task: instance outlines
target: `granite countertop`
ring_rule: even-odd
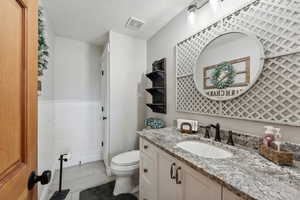
[[[294,166],[288,167],[282,167],[275,164],[262,157],[255,150],[237,146],[231,146],[221,143],[215,142],[211,140],[203,138],[200,134],[190,135],[184,135],[182,134],[174,128],[164,128],[162,129],[155,129],[145,130],[137,132],[140,137],[144,138],[166,152],[170,154],[199,172],[216,181],[235,193],[245,199],[258,200],[300,200],[300,166],[298,162]],[[198,140],[204,143],[210,143],[234,154],[232,158],[220,159],[204,158],[188,152],[176,146],[176,143],[187,140]]]

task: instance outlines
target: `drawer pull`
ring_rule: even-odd
[[[181,169],[181,167],[178,167],[176,170],[176,184],[181,184],[181,180],[179,180],[179,172]]]
[[[146,173],[148,172],[148,169],[145,169],[143,170],[145,174]]]
[[[144,145],[144,149],[148,149],[148,145]]]
[[[172,163],[170,170],[170,177],[171,179],[175,179],[176,178],[174,174],[174,167],[176,167],[176,164],[174,163]]]

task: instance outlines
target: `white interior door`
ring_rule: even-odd
[[[111,176],[110,165],[110,144],[109,123],[109,52],[108,45],[107,45],[103,53],[101,61],[101,96],[102,124],[102,131],[104,135],[103,136],[104,140],[103,141],[103,157],[106,168],[107,174]]]

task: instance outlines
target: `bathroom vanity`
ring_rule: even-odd
[[[268,200],[296,200],[300,199],[300,170],[297,166],[291,167],[280,167],[268,161],[260,156],[256,151],[243,148],[230,146],[217,142],[203,138],[199,135],[183,135],[173,128],[145,130],[138,133],[140,137],[140,200],[197,200],[201,199],[210,200],[240,200],[245,199]],[[207,148],[207,152],[201,156],[197,155],[197,149],[195,145],[193,148],[193,142],[198,142],[200,146]],[[213,148],[218,149],[216,152]]]

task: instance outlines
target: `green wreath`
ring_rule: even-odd
[[[234,83],[234,79],[236,75],[235,71],[232,65],[232,64],[225,62],[220,64],[213,70],[212,74],[212,78],[211,83],[216,87],[219,89],[223,89],[228,87],[232,85]]]
[[[46,31],[46,26],[45,22],[44,11],[42,7],[39,7],[38,12],[38,75],[41,76],[43,75],[45,70],[47,70],[49,61],[49,48],[47,36]]]

